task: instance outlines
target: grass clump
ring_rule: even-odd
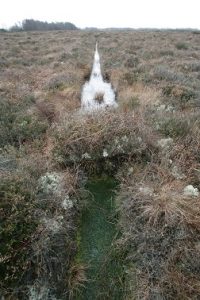
[[[36,195],[35,191],[37,183],[37,178],[41,170],[33,164],[37,161],[33,157],[29,157],[30,161],[22,158],[25,152],[17,150],[13,147],[8,147],[1,151],[1,162],[5,162],[0,168],[0,210],[1,214],[0,229],[0,238],[1,242],[0,251],[1,254],[0,259],[1,281],[0,288],[3,296],[12,297],[18,297],[22,299],[27,290],[28,274],[31,274],[32,270],[32,263],[31,259],[32,251],[32,243],[38,236],[38,226],[39,222],[35,215],[36,207]]]
[[[191,128],[190,123],[191,122],[187,119],[183,119],[180,117],[174,116],[170,116],[172,117],[167,117],[163,120],[160,120],[158,123],[158,130],[165,136],[175,138],[180,138],[186,136],[189,132]]]
[[[125,63],[125,67],[130,68],[134,68],[138,66],[139,62],[139,60],[137,56],[133,56],[129,57]]]
[[[66,76],[62,75],[58,75],[58,76],[51,78],[48,84],[47,88],[50,90],[56,90],[60,89],[59,90],[63,89],[66,83],[68,78]]]
[[[54,133],[55,142],[54,155],[54,159],[62,165],[75,165],[80,164],[83,168],[93,166],[94,168],[103,167],[100,165],[106,163],[108,169],[118,167],[118,163],[122,160],[134,155],[141,155],[146,152],[148,152],[148,147],[151,147],[153,143],[151,139],[153,135],[150,129],[140,117],[134,119],[132,114],[126,113],[120,113],[109,111],[103,111],[93,115],[82,115],[77,118],[71,117],[73,118],[64,119],[62,124],[57,127]]]
[[[34,197],[27,184],[22,178],[14,176],[6,176],[1,179],[1,199],[0,203],[1,211],[1,228],[0,232],[1,242],[1,265],[0,269],[1,283],[1,290],[7,288],[12,289],[15,285],[20,283],[24,275],[30,267],[30,252],[30,246],[34,236],[37,226],[37,221],[33,214],[34,201]]]
[[[132,72],[125,72],[122,77],[121,80],[121,81],[129,86],[133,85],[134,83],[138,81],[138,76],[137,72],[136,72],[130,71]]]
[[[177,80],[179,75],[177,73],[170,69],[166,66],[163,65],[159,65],[154,68],[153,77],[154,78],[158,80],[175,81]]]
[[[133,96],[131,97],[130,97],[124,105],[126,108],[124,109],[128,110],[126,111],[133,110],[138,107],[140,106],[140,102],[138,97],[137,96]]]
[[[46,119],[50,124],[55,120],[56,114],[55,109],[55,105],[53,103],[45,101],[40,101],[42,102],[37,102],[36,105],[37,110],[38,108],[39,116],[41,116],[41,118]]]
[[[174,56],[174,51],[169,49],[170,50],[165,49],[167,50],[162,50],[159,52],[160,56]]]
[[[175,44],[175,45],[178,50],[187,50],[189,47],[187,43],[183,42],[179,42]]]
[[[47,84],[47,89],[51,91],[62,90],[67,86],[69,86],[76,83],[76,78],[75,74],[71,72],[66,75],[61,73],[62,74],[52,76],[52,77]]]
[[[10,145],[18,146],[22,144],[27,141],[32,141],[37,138],[40,138],[45,132],[47,128],[47,124],[46,120],[42,120],[37,117],[37,115],[28,115],[23,112],[27,108],[22,104],[13,104],[6,100],[1,99],[0,104],[1,113],[0,120],[0,140],[1,146]]]
[[[190,102],[196,98],[196,93],[193,89],[186,87],[178,85],[167,85],[162,89],[163,95],[170,98],[170,101],[171,103],[181,107],[181,108],[185,108]]]
[[[159,298],[166,299],[197,299],[200,292],[199,277],[199,263],[200,253],[199,248],[200,226],[200,206],[199,197],[186,197],[183,193],[183,183],[172,178],[167,169],[164,170],[159,164],[155,163],[146,166],[142,165],[133,166],[131,173],[121,175],[122,184],[118,196],[122,235],[120,242],[128,249],[127,262],[127,295],[128,299],[134,297],[140,299],[155,299]]]

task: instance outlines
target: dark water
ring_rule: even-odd
[[[91,300],[98,299],[122,299],[123,282],[122,277],[122,269],[120,260],[114,246],[114,241],[118,234],[116,223],[114,197],[114,191],[118,184],[111,178],[106,177],[89,181],[87,188],[90,191],[91,195],[88,200],[88,204],[82,215],[80,230],[79,261],[88,267],[86,273],[88,280],[85,285],[77,297],[77,299]]]

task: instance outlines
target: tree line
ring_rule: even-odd
[[[17,24],[11,27],[10,30],[11,31],[42,31],[61,30],[74,30],[78,29],[73,23],[67,22],[50,22],[52,23],[47,22],[30,19],[24,19],[21,24]]]

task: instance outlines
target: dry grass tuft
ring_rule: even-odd
[[[43,101],[41,102],[37,102],[36,105],[37,110],[38,108],[39,114],[40,116],[47,119],[51,124],[55,119],[55,107],[53,103],[48,103]]]
[[[119,163],[130,156],[139,155],[137,156],[148,155],[148,151],[155,146],[155,137],[153,132],[140,115],[134,116],[130,113],[124,113],[107,110],[109,111],[98,112],[98,114],[73,116],[70,118],[69,116],[64,118],[61,124],[57,125],[53,133],[54,137],[54,143],[55,147],[53,151],[54,159],[62,165],[72,165],[80,164],[83,168],[93,165],[93,167],[101,167],[101,162],[106,170],[106,166],[103,164],[108,162],[107,168],[108,167],[118,168]]]
[[[119,208],[121,215],[121,220],[122,236],[121,241],[128,250],[127,261],[127,265],[134,262],[136,267],[128,272],[127,280],[135,282],[133,279],[136,275],[136,297],[140,298],[150,299],[156,297],[161,297],[165,299],[197,299],[200,291],[198,262],[200,258],[200,252],[198,247],[200,234],[200,197],[185,196],[183,192],[184,184],[181,180],[173,180],[169,173],[162,176],[160,173],[160,168],[150,164],[148,167],[140,166],[132,170],[132,174],[123,179],[124,183],[121,187],[118,198]],[[141,174],[141,167],[143,170],[143,177]],[[129,294],[127,299],[131,298],[131,294]],[[130,287],[132,294],[134,289]]]
[[[70,289],[70,292],[69,299],[74,299],[75,295],[84,287],[87,280],[85,270],[86,272],[86,267],[82,265],[78,264],[77,264],[75,265],[74,265],[70,268],[69,273],[68,285]]]

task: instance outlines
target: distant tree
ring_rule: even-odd
[[[0,32],[6,32],[9,31],[3,28],[0,28]]]
[[[18,32],[24,30],[22,28],[22,24],[20,23],[16,23],[16,24],[12,26],[9,30],[12,32]]]
[[[23,31],[39,31],[56,30],[76,30],[77,28],[75,25],[69,22],[55,22],[57,23],[52,22],[50,23],[36,20],[30,19],[25,19],[22,23],[22,27]]]

